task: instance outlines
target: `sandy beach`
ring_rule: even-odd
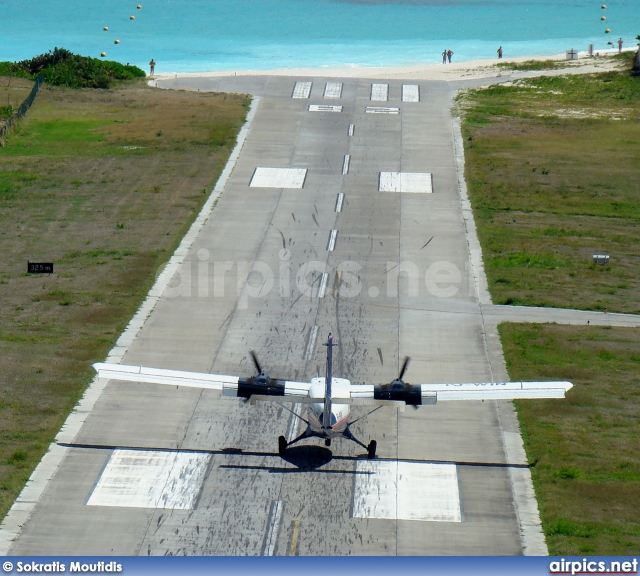
[[[608,57],[617,54],[617,50],[599,51],[599,56],[589,57],[586,52],[579,52],[578,60],[567,60],[565,54],[551,56],[541,56],[495,59],[481,59],[449,64],[430,64],[402,67],[353,67],[331,68],[304,68],[269,70],[245,70],[231,71],[158,73],[154,75],[155,81],[176,78],[195,78],[239,76],[280,76],[313,77],[365,78],[378,79],[423,80],[436,80],[453,81],[515,75],[509,68],[497,67],[498,63],[512,63],[516,64],[534,60],[539,61],[553,60],[558,62],[558,68],[544,71],[518,72],[517,77],[534,76],[543,74],[590,73],[607,71],[619,66],[620,62]],[[634,47],[624,51],[635,51]]]

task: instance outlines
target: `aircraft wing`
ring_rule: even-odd
[[[140,366],[125,365],[105,363],[96,363],[92,365],[100,378],[134,382],[149,383],[205,389],[218,390],[227,396],[247,398],[257,394],[264,396],[290,397],[308,396],[310,383],[306,383],[268,378],[255,377],[243,378],[235,376],[152,368]]]
[[[413,385],[399,381],[383,385],[351,385],[349,389],[351,400],[344,403],[373,404],[378,404],[383,401],[390,402],[398,402],[414,406],[430,404],[435,404],[440,401],[467,400],[503,400],[524,399],[563,398],[568,390],[572,388],[572,383],[565,381],[531,382],[423,384]]]
[[[567,391],[573,387],[572,383],[565,381],[548,381],[544,382],[522,382],[488,383],[437,384],[420,384],[422,398],[435,396],[438,401],[461,400],[476,400],[493,399],[500,400],[523,399],[564,398]]]

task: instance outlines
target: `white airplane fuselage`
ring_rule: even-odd
[[[314,433],[331,438],[340,437],[347,427],[350,408],[349,404],[340,404],[331,402],[330,423],[323,423],[325,403],[310,403],[308,412],[309,424]],[[350,381],[342,378],[332,378],[331,383],[331,398],[349,398],[349,391]],[[325,398],[325,377],[312,378],[309,393],[310,398]]]

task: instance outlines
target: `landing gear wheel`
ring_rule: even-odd
[[[325,441],[325,446],[329,447],[331,444],[331,440],[330,438],[326,438]]]
[[[278,452],[280,456],[284,456],[286,452],[287,444],[286,438],[283,436],[279,436],[278,441]]]
[[[368,459],[373,459],[375,458],[377,443],[375,440],[371,440],[368,446],[367,447],[368,455]]]

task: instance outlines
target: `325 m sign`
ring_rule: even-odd
[[[42,273],[53,274],[53,263],[48,263],[28,262],[28,268],[27,273]]]

